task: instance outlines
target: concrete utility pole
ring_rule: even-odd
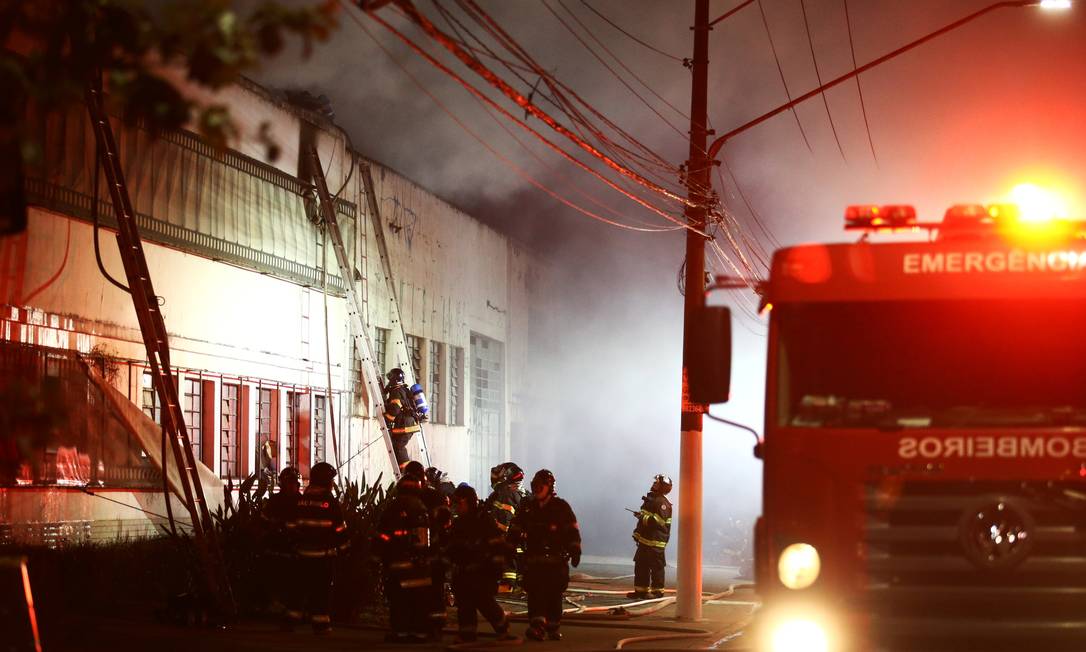
[[[687,232],[685,281],[681,421],[679,537],[677,616],[685,620],[701,619],[702,568],[703,474],[702,416],[708,406],[690,402],[687,369],[699,353],[694,336],[698,315],[705,305],[705,239],[701,234],[705,229],[711,179],[710,174],[712,163],[706,154],[707,136],[707,100],[709,9],[709,0],[696,0],[695,12],[689,157],[686,166],[686,184],[691,205],[684,210],[690,228]]]

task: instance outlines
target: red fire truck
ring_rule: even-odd
[[[1086,240],[1082,222],[1032,223],[1019,218],[1013,206],[964,206],[951,208],[941,223],[921,224],[909,206],[849,207],[845,226],[862,233],[858,243],[786,247],[775,254],[762,305],[770,311],[765,436],[758,450],[764,461],[763,514],[756,528],[757,584],[764,603],[753,631],[759,648],[775,652],[853,650],[1086,650]],[[927,237],[881,242],[884,230],[915,230]]]

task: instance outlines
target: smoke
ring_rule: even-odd
[[[268,66],[258,79],[269,86],[302,88],[327,95],[355,146],[530,247],[546,262],[545,305],[539,305],[529,403],[515,460],[530,473],[547,466],[580,517],[588,554],[632,554],[632,520],[622,507],[637,508],[655,473],[671,474],[678,498],[679,392],[682,310],[675,279],[683,256],[682,234],[636,234],[595,223],[539,192],[467,134],[408,79],[345,15],[340,30],[306,62],[287,57]],[[775,237],[786,245],[809,240],[841,240],[840,214],[849,203],[914,203],[925,219],[936,219],[952,202],[996,200],[1022,174],[1041,172],[1071,188],[1081,181],[1086,67],[1086,16],[1047,16],[1034,9],[1007,8],[866,73],[861,80],[877,165],[872,155],[855,81],[826,93],[843,154],[834,141],[825,107],[817,97],[731,140],[723,151],[742,189]],[[685,137],[643,106],[556,21],[543,3],[494,2],[482,3],[540,63],[615,121],[676,164],[686,159]],[[710,119],[719,133],[747,121],[787,100],[756,4],[713,28],[710,59]],[[573,184],[608,202],[628,218],[647,221],[654,218],[532,142],[549,165],[543,167],[500,128],[471,96],[366,18],[362,20],[439,100],[496,149],[548,186],[583,204]],[[705,421],[706,560],[714,561],[718,531],[734,516],[749,521],[760,509],[760,463],[752,458],[750,434]],[[891,2],[849,2],[857,60],[861,64],[989,3],[985,0]],[[732,401],[713,411],[762,431],[766,322],[748,315],[750,298],[732,296],[735,342]],[[678,57],[689,56],[693,4],[590,0],[592,5],[637,36]],[[561,0],[658,93],[684,112],[689,104],[690,74],[680,63],[645,49],[604,24],[575,0]],[[792,97],[818,85],[798,2],[762,2]],[[843,74],[852,64],[842,2],[806,0],[822,80]],[[730,180],[720,196],[752,233],[757,231]],[[623,73],[624,77],[683,133],[688,122]],[[438,49],[386,7],[381,13],[434,53]],[[1082,209],[1082,195],[1071,194],[1072,207]],[[419,6],[443,27],[431,6]],[[547,2],[568,20],[557,0]],[[811,145],[804,144],[797,118]]]

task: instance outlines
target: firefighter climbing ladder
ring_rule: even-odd
[[[173,383],[167,332],[152,283],[112,128],[105,109],[101,90],[93,85],[87,88],[86,104],[100,152],[100,162],[104,171],[117,222],[119,251],[146,350],[149,367],[162,410],[163,422],[178,469],[179,482],[183,491],[185,504],[191,517],[192,535],[202,561],[209,603],[226,619],[234,615],[233,601],[210,513],[207,506],[180,405],[177,386]],[[162,473],[167,474],[166,460],[162,460]]]
[[[310,166],[320,205],[322,218],[335,254],[347,296],[347,309],[354,333],[355,345],[361,360],[363,374],[375,413],[395,474],[399,478],[400,470],[396,461],[390,432],[384,416],[382,370],[378,369],[365,320],[361,298],[355,286],[355,275],[347,255],[333,204],[316,147],[310,144],[308,151]],[[418,442],[421,460],[424,466],[429,466],[430,462],[424,435],[421,430],[415,438]],[[394,319],[400,324],[393,297]]]

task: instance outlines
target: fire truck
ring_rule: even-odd
[[[753,629],[758,649],[778,652],[860,650],[1086,650],[1086,244],[1084,222],[1027,220],[1014,205],[961,205],[949,209],[941,222],[920,223],[912,206],[850,206],[845,227],[861,235],[856,243],[791,246],[776,252],[761,301],[769,317],[765,438],[755,451],[764,460],[763,513],[756,526],[756,585],[764,602]],[[907,240],[879,235],[887,231],[919,233]]]

